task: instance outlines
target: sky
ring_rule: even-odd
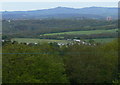
[[[118,1],[120,0],[1,0],[0,3],[1,4],[0,11],[19,11],[34,10],[47,9],[54,8],[59,6],[63,7],[78,8],[90,7],[94,6],[99,7],[118,7]]]
[[[119,0],[0,0],[2,2],[119,2]]]

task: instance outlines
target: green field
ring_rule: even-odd
[[[85,34],[86,35],[95,34],[108,33],[114,33],[119,29],[112,29],[110,30],[98,30],[84,31],[77,31],[65,32],[55,33],[43,34],[44,36],[51,35],[60,35],[64,34],[71,35],[76,35]]]
[[[100,39],[91,39],[94,40],[96,42],[103,43],[107,43],[116,39],[118,38],[102,38]],[[86,40],[84,40],[88,42],[90,40],[88,39]]]
[[[62,40],[58,40],[48,39],[38,39],[26,38],[13,38],[12,40],[20,42],[31,43],[46,43],[51,42],[64,43],[68,43],[73,41]]]
[[[43,43],[54,42],[61,43],[65,43],[74,42],[72,41],[64,40],[60,40],[46,39],[39,39],[25,38],[13,38],[12,40],[19,42],[32,43]],[[94,40],[96,42],[102,43],[106,43],[116,39],[117,38],[103,38],[99,39],[91,39]],[[84,40],[87,42],[90,40],[88,39]]]

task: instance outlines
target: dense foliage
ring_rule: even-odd
[[[101,45],[92,46],[86,45],[80,45],[77,43],[72,44],[74,45],[70,45],[59,47],[56,43],[32,45],[18,44],[17,42],[11,43],[12,42],[3,43],[3,83],[51,83],[99,83],[112,83],[117,77],[117,71],[118,45],[117,40],[107,44]]]
[[[5,44],[3,48],[3,83],[21,83],[53,83],[67,83],[68,81],[67,77],[66,77],[64,65],[62,60],[60,56],[58,55],[57,48],[51,47],[50,45],[46,45],[36,46],[27,46],[23,44],[20,44],[22,45],[15,43],[17,44]],[[50,53],[50,54],[48,53],[49,51]]]
[[[44,36],[46,37],[40,36],[41,34],[50,33],[68,32],[71,31],[81,31],[85,30],[83,31],[96,30],[104,30],[117,29],[117,22],[116,20],[110,21],[102,20],[86,19],[82,20],[70,19],[44,19],[42,20],[3,20],[3,28],[2,33],[3,31],[3,37],[6,38],[6,36],[10,38],[17,37],[24,37],[22,38],[27,37],[32,38],[30,37],[39,38],[54,38],[59,39],[58,37],[54,36]],[[96,34],[91,34],[90,36],[84,35],[62,35],[61,37],[63,36],[69,38],[69,37],[73,38],[73,37],[90,38],[112,37],[116,37],[117,36],[113,33],[103,33],[99,34],[95,33]]]
[[[117,69],[118,71],[117,67],[118,55],[117,51],[118,51],[117,43],[115,42],[111,42],[106,45],[94,46],[96,47],[92,46],[80,46],[76,45],[70,46],[67,48],[66,49],[67,54],[66,52],[65,56],[65,62],[67,73],[69,76],[71,83],[81,83],[85,82],[90,83],[110,83],[117,75]]]

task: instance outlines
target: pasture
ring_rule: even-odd
[[[47,39],[39,39],[27,38],[13,38],[12,40],[19,42],[32,43],[46,43],[51,42],[64,43],[68,43],[73,41],[63,40],[59,40]]]
[[[112,29],[110,30],[96,30],[82,31],[75,31],[65,32],[53,33],[43,34],[43,36],[57,35],[61,35],[65,34],[70,35],[84,35],[85,34],[86,35],[95,34],[108,33],[114,33],[119,29]]]
[[[96,42],[101,43],[107,43],[112,41],[118,38],[101,38],[99,39],[92,39],[93,40]],[[87,41],[87,42],[91,39],[86,39],[85,41]]]
[[[42,39],[28,38],[13,38],[12,40],[16,41],[20,43],[20,42],[31,43],[46,43],[51,42],[64,43],[64,44],[69,43],[74,41],[71,40],[67,41],[69,40],[62,40],[48,39]],[[95,42],[102,43],[107,43],[111,41],[117,39],[115,38],[99,38],[101,39],[97,38],[99,39],[91,39],[94,40]],[[85,39],[85,40],[87,43],[90,39]]]

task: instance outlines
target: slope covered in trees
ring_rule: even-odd
[[[101,30],[106,30],[117,29],[117,21],[115,20],[111,21],[99,20],[95,20],[87,19],[83,20],[67,19],[48,19],[44,20],[13,20],[9,21],[7,20],[3,20],[3,29],[2,31],[4,38],[5,36],[10,37],[27,37],[31,38],[29,37],[40,38],[57,38],[57,36],[40,36],[40,35],[48,33],[56,33],[63,32],[80,31],[84,31]],[[100,33],[102,34],[95,33],[95,35],[93,34],[89,35],[92,37],[96,37],[97,35],[97,39],[99,37],[103,37],[103,36],[105,37],[110,36],[114,37],[117,35],[110,33]],[[73,34],[75,35],[62,35],[62,37],[68,37],[66,38],[72,37],[70,38],[77,36],[75,37],[79,37],[83,38],[88,36],[86,35],[77,35]]]
[[[3,12],[2,11],[3,19],[17,19],[15,20],[22,19],[46,19],[50,18],[49,19],[53,18],[60,19],[82,19],[86,18],[93,19],[104,19],[109,16],[110,16],[115,19],[117,19],[118,13],[118,8],[102,7],[89,7],[77,9],[73,8],[61,7],[55,7],[57,8],[47,9],[40,10],[26,11],[15,11],[11,12],[7,11]]]
[[[106,44],[93,46],[85,45],[80,45],[77,43],[72,44],[74,45],[69,45],[60,47],[55,43],[45,44],[39,45],[32,45],[18,44],[17,42],[11,43],[12,42],[3,43],[3,83],[69,83],[73,84],[82,83],[111,83],[115,80],[117,79],[118,69],[117,65],[118,63],[118,42],[117,40]]]

